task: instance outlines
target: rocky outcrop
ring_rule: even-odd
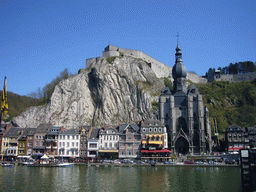
[[[71,77],[63,81],[56,86],[49,103],[43,106],[33,107],[26,110],[20,115],[16,117],[13,121],[22,127],[35,127],[42,123],[50,123],[61,126],[63,125],[67,128],[71,128],[79,126],[83,124],[101,125],[105,123],[136,122],[143,119],[152,119],[156,118],[157,112],[152,107],[152,101],[157,101],[164,84],[162,79],[157,78],[154,72],[145,61],[128,56],[116,57],[113,62],[103,57],[96,58],[91,64],[90,68],[83,70],[77,75]]]

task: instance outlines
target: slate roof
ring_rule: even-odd
[[[48,124],[40,124],[37,128],[35,132],[36,133],[47,133],[48,131],[52,126],[52,124],[50,123],[46,123]]]
[[[47,133],[47,135],[57,135],[61,132],[61,128],[63,127],[53,127],[55,126],[51,127]]]
[[[200,92],[199,91],[194,84],[193,84],[189,90],[188,89],[188,94],[191,94],[200,95]]]
[[[80,133],[81,132],[77,129],[67,129],[63,130],[60,134],[61,135],[76,135]]]
[[[230,126],[227,130],[228,131],[234,131],[232,132],[237,131],[243,131],[243,130],[240,126],[234,125]]]
[[[164,125],[158,120],[146,120],[142,125],[142,127],[146,127],[159,126],[164,127]]]
[[[172,94],[169,88],[167,86],[161,91],[161,95],[172,95]]]
[[[4,136],[4,137],[15,138],[19,138],[21,135],[22,129],[24,132],[25,128],[11,128]]]
[[[128,126],[131,126],[134,130],[134,131],[138,133],[140,129],[138,125],[134,124],[121,124],[123,125],[119,126],[119,133],[123,133]]]
[[[92,128],[91,133],[89,139],[98,139],[99,137],[99,130],[101,129],[97,128]]]
[[[23,130],[23,134],[19,139],[27,140],[26,139],[26,137],[29,135],[33,135],[36,129],[37,128],[25,128],[24,132]]]
[[[108,131],[106,130],[112,129],[117,133],[119,133],[118,128],[119,130],[119,125],[104,125],[104,127],[100,129],[100,133],[105,133]]]

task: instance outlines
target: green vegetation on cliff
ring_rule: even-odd
[[[211,83],[203,84],[196,84],[197,88],[199,89],[200,93],[204,95],[204,103],[209,110],[210,116],[210,121],[213,129],[215,121],[218,128],[219,133],[224,133],[228,127],[234,124],[244,127],[249,126],[255,126],[256,124],[256,78],[255,80],[235,83],[227,82],[220,82],[215,81]]]

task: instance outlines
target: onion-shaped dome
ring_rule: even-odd
[[[177,62],[174,66],[172,70],[172,74],[174,79],[181,78],[186,78],[186,67],[183,65],[182,60],[181,62]]]
[[[182,55],[181,50],[179,46],[179,44],[177,44],[175,57],[176,57],[175,65],[174,66],[172,70],[172,74],[174,79],[181,78],[186,78],[186,67],[183,65],[182,60]]]

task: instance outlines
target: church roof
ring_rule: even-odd
[[[172,95],[172,94],[169,88],[167,86],[162,90],[161,95]]]
[[[189,90],[188,89],[188,94],[194,94],[198,95],[201,93],[199,91],[194,84],[193,84]]]

